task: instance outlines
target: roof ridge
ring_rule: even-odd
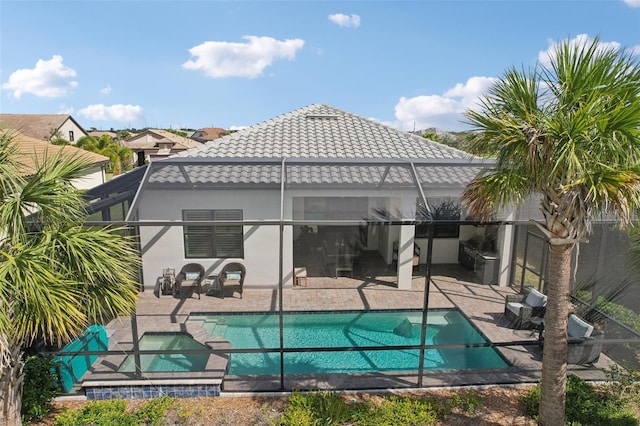
[[[176,155],[187,157],[305,158],[356,158],[360,159],[373,158],[405,159],[416,158],[434,159],[473,158],[471,154],[392,127],[387,124],[349,112],[327,104],[315,103],[282,114],[206,143],[202,146],[187,150]]]

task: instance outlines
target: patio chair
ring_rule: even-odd
[[[176,278],[175,277],[176,291],[182,297],[183,289],[188,288],[197,289],[198,293],[198,299],[200,299],[202,290],[201,284],[204,278],[205,272],[204,267],[197,263],[190,263],[183,266]]]
[[[230,286],[234,285],[239,286],[240,297],[242,300],[243,292],[243,285],[245,278],[246,273],[246,269],[243,264],[236,262],[232,262],[225,265],[222,269],[218,278],[218,280],[222,297],[224,299],[225,286]]]
[[[531,288],[527,294],[507,295],[505,301],[504,314],[509,322],[511,328],[518,329],[530,329],[533,325],[531,321],[533,317],[543,318],[546,310],[547,296],[541,293],[535,289]]]
[[[602,341],[604,337],[604,332],[575,315],[571,314],[568,319],[568,357],[567,362],[570,364],[579,364],[577,365],[591,364],[598,361],[602,348]]]

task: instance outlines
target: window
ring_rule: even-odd
[[[71,129],[69,132],[69,140],[70,142],[74,142],[74,133]]]
[[[419,202],[416,211],[416,218],[418,221],[427,220],[432,216],[434,222],[434,238],[459,238],[459,221],[461,217],[461,207],[458,201],[448,198],[429,198],[427,201],[429,205],[431,213],[428,212]],[[428,223],[416,225],[415,237],[424,238],[428,237]],[[439,221],[446,223],[438,223]]]
[[[189,225],[183,227],[185,254],[185,258],[241,258],[244,256],[243,251],[243,229],[242,225],[207,225]],[[226,221],[242,221],[242,210],[183,210],[183,220],[188,221],[209,221],[213,220]]]

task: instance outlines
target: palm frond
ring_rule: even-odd
[[[66,279],[59,271],[61,269],[55,259],[50,258],[42,248],[18,247],[15,254],[3,253],[4,260],[0,266],[0,280],[3,284],[2,299],[8,301],[8,309],[5,313],[10,319],[9,329],[3,331],[14,340],[23,344],[28,344],[39,338],[52,343],[59,343],[68,340],[87,325],[87,318],[83,311],[82,293],[74,281]]]
[[[87,301],[87,315],[92,319],[130,314],[137,299],[137,274],[140,264],[139,256],[135,247],[135,239],[125,236],[126,228],[90,228],[74,225],[54,230],[46,230],[42,232],[40,245],[47,247],[48,252],[58,260],[64,269],[64,273],[76,281],[84,295],[83,299]]]
[[[471,146],[495,156],[499,177],[484,177],[471,183],[463,196],[472,198],[468,201],[477,207],[496,208],[495,203],[511,203],[518,198],[499,181],[509,174],[503,171],[515,166],[517,179],[504,181],[514,184],[513,190],[523,190],[530,194],[532,188],[544,195],[552,212],[543,210],[550,217],[558,214],[567,215],[561,220],[583,231],[590,230],[593,215],[598,212],[615,213],[626,224],[629,220],[631,210],[640,204],[636,169],[640,166],[640,66],[637,58],[618,49],[602,46],[597,38],[589,43],[561,43],[552,55],[549,66],[539,66],[530,71],[509,69],[482,101],[480,110],[467,112],[468,121],[476,130]],[[491,196],[487,191],[499,189],[511,195]],[[531,185],[520,185],[520,178],[526,175]],[[579,226],[575,220],[585,221]],[[478,186],[488,186],[481,191]],[[571,232],[563,228],[562,233]]]

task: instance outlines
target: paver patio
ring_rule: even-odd
[[[428,300],[430,309],[443,308],[458,308],[498,350],[511,366],[503,369],[425,371],[422,386],[438,386],[506,384],[533,382],[539,379],[541,371],[541,349],[537,344],[537,333],[529,330],[514,330],[508,327],[503,315],[505,295],[515,293],[512,288],[475,284],[465,271],[456,265],[434,265]],[[282,295],[284,311],[331,311],[354,310],[419,309],[423,307],[425,276],[415,273],[411,290],[400,290],[394,287],[392,275],[360,278],[345,278],[309,277],[307,287],[285,288]],[[237,293],[233,298],[229,293],[225,298],[210,296],[177,298],[171,295],[160,295],[157,289],[149,289],[140,293],[136,320],[138,335],[151,331],[185,331],[199,333],[185,321],[193,313],[240,312],[277,312],[279,305],[279,293],[275,290],[246,288],[242,300]],[[356,388],[382,388],[415,387],[419,382],[415,373],[381,374],[291,376],[285,376],[284,386],[289,389]],[[227,358],[223,353],[212,356],[205,372],[191,373],[153,373],[169,379],[183,379],[214,378],[222,380],[224,391],[278,390],[280,378],[259,376],[247,377],[225,376]],[[122,318],[109,323],[110,350],[131,350],[133,346],[131,330],[132,324],[130,318]],[[116,373],[117,366],[124,359],[124,355],[104,357],[96,363],[86,380],[98,380],[131,379],[131,373]],[[611,361],[603,354],[597,364],[589,367],[570,365],[569,371],[589,380],[606,380],[603,370]],[[223,349],[229,346],[217,341],[214,347]]]

